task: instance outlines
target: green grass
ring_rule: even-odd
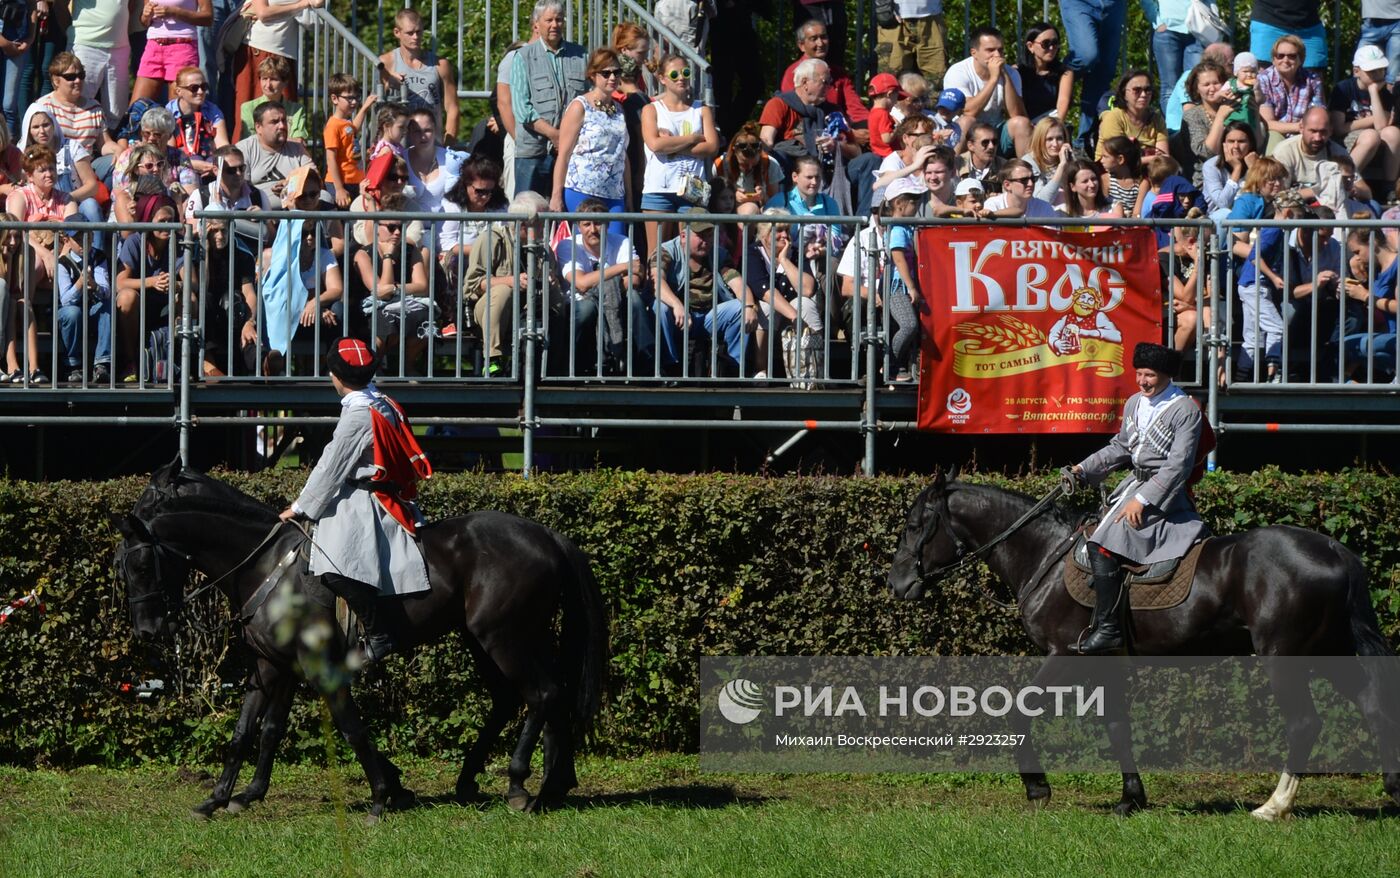
[[[1400,820],[1374,776],[1306,778],[1301,788],[1299,818],[1277,826],[1259,823],[1246,812],[1268,795],[1275,778],[1262,776],[1158,776],[1147,778],[1152,809],[1125,821],[1108,814],[1117,797],[1117,777],[1091,775],[1058,777],[1054,804],[1041,811],[1028,810],[1015,777],[988,775],[783,776],[703,775],[693,757],[657,756],[635,760],[585,759],[580,767],[581,787],[567,807],[544,815],[518,815],[497,801],[476,809],[441,803],[455,780],[455,766],[441,762],[408,763],[405,776],[427,803],[372,827],[362,821],[367,790],[356,768],[279,767],[268,800],[245,813],[197,823],[187,813],[208,792],[208,773],[155,765],[128,772],[92,769],[64,772],[0,769],[0,873],[8,877],[109,875],[407,876],[481,875],[646,876],[774,875],[1069,876],[1393,876],[1400,873]],[[503,766],[495,763],[487,789],[504,790]]]

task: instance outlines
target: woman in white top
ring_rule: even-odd
[[[242,14],[254,18],[244,44],[236,54],[234,68],[235,108],[259,96],[260,92],[257,69],[262,60],[269,55],[278,55],[291,62],[293,75],[284,88],[284,100],[295,100],[297,93],[296,72],[298,65],[301,28],[298,19],[304,11],[324,6],[326,0],[247,0]]]
[[[410,117],[409,132],[407,136],[409,184],[412,188],[415,209],[427,212],[444,212],[444,197],[457,183],[468,154],[439,145],[436,140],[437,119],[433,110],[425,107],[414,110]],[[431,224],[427,227],[430,237],[436,229],[436,224]],[[430,240],[424,240],[424,247],[434,247]]]
[[[1057,207],[1065,202],[1066,197],[1067,175],[1070,166],[1075,161],[1066,126],[1057,118],[1047,116],[1036,123],[1031,135],[1030,151],[1021,158],[1031,165],[1037,177],[1033,195]]]
[[[1069,216],[1090,218],[1105,217],[1123,217],[1121,205],[1108,199],[1102,190],[1100,176],[1092,163],[1074,161],[1071,165],[1067,175],[1068,189],[1064,203],[1056,208],[1062,213]],[[1091,231],[1092,226],[1078,227],[1064,227],[1068,230]]]
[[[693,205],[678,193],[688,177],[706,178],[707,164],[719,153],[719,138],[711,109],[692,99],[689,61],[680,55],[669,55],[660,63],[662,94],[642,110],[642,133],[646,148],[646,160],[641,207],[644,212],[685,213]],[[648,222],[645,226],[649,254],[654,252],[659,239],[669,239],[674,233],[673,224]]]

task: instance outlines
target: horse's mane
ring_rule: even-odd
[[[1027,508],[1038,502],[1040,498],[1034,497],[1017,490],[992,485],[973,483],[960,480],[956,480],[947,484],[946,490],[950,493],[956,490],[963,490],[980,496],[995,498],[1000,500],[1013,499],[1023,503]],[[1057,501],[1038,517],[1042,520],[1051,519],[1067,527],[1074,525],[1074,516]]]
[[[163,514],[178,512],[206,513],[269,526],[278,515],[272,507],[225,483],[195,470],[185,469],[177,475],[177,486],[174,493],[164,493],[154,505],[153,511]]]

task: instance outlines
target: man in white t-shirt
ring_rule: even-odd
[[[1002,36],[996,28],[982,27],[971,32],[969,57],[953,65],[948,70],[943,83],[945,89],[954,88],[964,93],[966,101],[960,123],[961,130],[968,131],[978,122],[986,122],[997,127],[1002,153],[1014,149],[1013,154],[1018,156],[1029,152],[1031,126],[1021,94],[1022,85],[1019,73],[1007,60]]]
[[[598,356],[598,312],[603,312],[602,353],[604,368],[616,374],[625,373],[627,349],[625,342],[630,331],[635,362],[639,370],[649,369],[654,359],[654,339],[653,318],[642,295],[645,267],[626,236],[608,232],[607,204],[591,196],[579,204],[579,213],[599,213],[598,220],[581,219],[577,222],[578,234],[557,244],[556,255],[564,285],[572,292],[561,319],[571,319],[575,361],[582,372],[593,372]],[[559,371],[567,371],[567,350],[560,356],[565,358]]]
[[[1002,192],[986,200],[984,204],[984,215],[999,217],[1024,217],[1028,219],[1059,216],[1050,203],[1032,195],[1035,179],[1031,165],[1020,159],[1011,159],[1004,164],[1000,173]]]
[[[838,263],[837,274],[840,279],[841,306],[848,339],[855,341],[854,328],[857,324],[863,328],[868,326],[866,304],[871,288],[875,290],[877,317],[882,303],[880,279],[883,273],[887,255],[880,232],[873,224],[859,230],[844,249]],[[875,282],[871,282],[870,261],[873,255],[875,265]],[[858,295],[856,290],[857,262],[859,266],[860,288]],[[860,310],[859,319],[854,314],[858,306]]]

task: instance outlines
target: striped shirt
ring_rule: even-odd
[[[56,121],[67,140],[78,143],[93,156],[101,156],[102,134],[105,127],[103,109],[95,100],[89,100],[85,106],[77,107],[59,102],[51,93],[35,101],[36,105],[48,112]]]

